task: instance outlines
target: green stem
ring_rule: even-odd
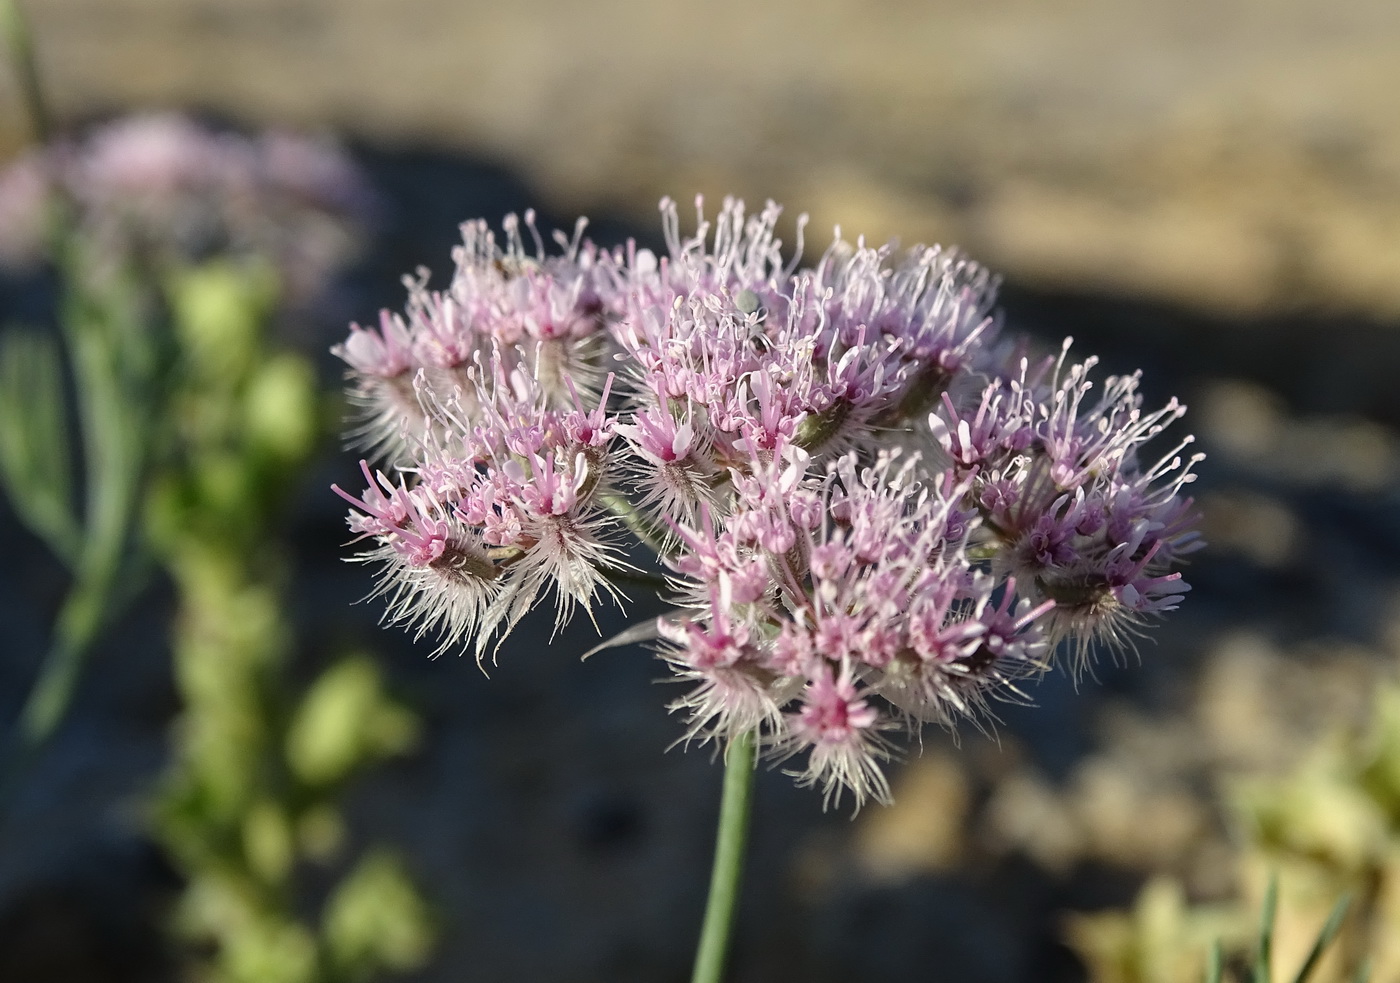
[[[670,587],[665,578],[642,571],[608,565],[600,566],[600,572],[611,581],[616,584],[628,584],[651,589],[659,596]]]
[[[54,642],[42,665],[40,674],[29,694],[20,715],[19,728],[24,745],[36,750],[46,743],[64,717],[94,641],[105,620],[112,585],[106,570],[76,583],[64,602],[57,619]]]
[[[74,582],[57,618],[53,641],[23,707],[18,725],[22,743],[30,756],[46,743],[64,719],[96,638],[110,620],[134,544],[140,504],[139,491],[149,450],[149,391],[156,382],[124,343],[123,334],[130,334],[128,299],[113,295],[104,299],[86,294],[80,270],[68,270],[70,293],[61,319],[71,359],[83,441],[87,491],[82,544],[75,563]]]
[[[691,983],[719,983],[722,977],[740,887],[748,829],[755,760],[756,741],[753,732],[746,732],[732,739],[726,754],[724,780],[710,888]]]
[[[41,664],[39,674],[24,701],[16,726],[17,741],[9,748],[0,777],[0,806],[8,803],[14,790],[65,717],[93,644],[107,617],[117,571],[118,554],[109,562],[97,562],[79,566],[78,576],[58,612],[52,643]]]
[[[34,138],[40,144],[47,142],[51,134],[51,122],[39,77],[32,36],[29,29],[27,20],[17,0],[0,0],[0,30],[4,35],[12,58],[15,64],[17,79]]]
[[[613,492],[601,494],[599,499],[638,539],[641,543],[649,548],[659,557],[664,556],[671,551],[666,549],[666,539],[665,530],[642,513],[622,494]]]

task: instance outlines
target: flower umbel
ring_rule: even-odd
[[[1121,650],[1188,590],[1178,566],[1200,544],[1185,487],[1200,456],[1185,456],[1189,437],[1142,465],[1139,452],[1185,412],[1177,401],[1145,411],[1137,374],[1091,382],[1094,359],[1071,363],[1068,340],[1057,355],[1032,359],[1025,344],[1000,344],[994,276],[954,251],[834,242],[811,270],[783,256],[774,204],[753,217],[734,199],[710,222],[697,200],[697,232],[685,238],[675,204],[662,202],[666,256],[636,247],[600,248],[583,237],[583,222],[547,250],[532,214],[506,221],[501,239],[483,222],[466,223],[451,283],[440,292],[410,278],[407,310],[358,327],[340,347],[361,412],[359,441],[399,471],[396,480],[364,467],[367,489],[352,502],[351,527],[370,546],[360,557],[380,564],[390,618],[439,633],[443,648],[489,649],[549,590],[555,594],[557,623],[609,593],[634,536],[659,552],[676,611],[659,620],[660,654],[691,688],[672,707],[688,719],[687,738],[703,741],[752,734],[773,757],[799,761],[798,781],[821,786],[828,801],[889,798],[881,763],[894,752],[893,734],[984,712],[988,700],[1047,670],[1062,642],[1081,666],[1098,645]]]

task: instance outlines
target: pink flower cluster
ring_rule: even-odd
[[[955,252],[835,241],[810,270],[782,256],[774,204],[754,217],[730,199],[711,222],[697,201],[697,231],[684,237],[675,205],[663,201],[666,256],[630,245],[606,251],[582,238],[583,222],[548,251],[529,216],[506,219],[503,241],[482,221],[465,224],[451,284],[439,292],[412,278],[405,312],[383,314],[377,328],[355,327],[337,353],[349,364],[362,419],[359,438],[398,472],[394,478],[364,466],[367,488],[351,501],[350,527],[370,546],[361,557],[380,563],[390,617],[482,655],[550,590],[559,621],[619,589],[638,541],[665,563],[675,612],[657,623],[662,655],[691,688],[676,704],[697,740],[754,732],[773,758],[804,758],[800,779],[833,796],[888,798],[881,762],[892,752],[891,733],[979,712],[988,697],[1046,669],[1062,641],[1082,660],[1097,641],[1121,648],[1188,589],[1176,567],[1199,543],[1183,486],[1194,478],[1184,442],[1144,466],[1138,450],[1185,411],[1178,403],[1144,412],[1136,375],[1090,382],[1091,360],[1073,365],[1065,349],[1042,359],[999,339],[992,276]]]
[[[136,252],[161,258],[200,259],[214,254],[255,253],[272,259],[286,280],[287,293],[295,299],[312,296],[329,273],[357,249],[360,226],[375,209],[369,185],[349,158],[327,143],[275,130],[252,137],[213,130],[176,114],[145,114],[118,119],[92,130],[80,140],[64,140],[25,155],[0,172],[0,262],[12,266],[32,265],[45,255],[51,209],[58,194],[66,202],[82,236],[96,256],[127,257]]]

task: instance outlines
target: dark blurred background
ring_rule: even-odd
[[[896,805],[833,813],[775,769],[760,774],[750,866],[733,959],[732,980],[1070,981],[1087,972],[1067,943],[1067,913],[1127,907],[1150,875],[1174,876],[1193,900],[1222,901],[1240,893],[1228,790],[1239,777],[1283,773],[1339,728],[1359,725],[1400,651],[1400,143],[1400,6],[1389,0],[1259,0],[963,4],[924,2],[482,4],[444,0],[30,0],[40,64],[59,121],[72,125],[138,109],[187,109],[242,128],[276,124],[335,136],[352,150],[385,202],[377,239],[320,322],[297,337],[333,388],[340,370],[326,351],[350,321],[401,304],[400,275],[424,264],[443,277],[459,221],[533,207],[564,228],[584,212],[598,240],[657,239],[656,199],[732,193],[809,212],[808,255],[819,254],[834,223],[849,237],[955,242],[1004,275],[1007,324],[1051,344],[1069,333],[1111,373],[1143,368],[1149,402],[1180,396],[1207,458],[1197,486],[1210,546],[1186,573],[1194,592],[1126,665],[1101,664],[1091,678],[1048,677],[986,733],[935,734],[895,772]],[[703,901],[721,771],[706,750],[680,750],[663,666],[636,647],[577,659],[597,638],[586,620],[551,638],[548,616],[512,638],[489,673],[377,626],[369,570],[344,563],[343,507],[325,486],[354,483],[353,456],[328,454],[297,499],[294,604],[306,674],[345,645],[371,649],[427,729],[417,752],[379,768],[352,790],[351,835],[398,843],[439,915],[438,955],[417,981],[683,980]],[[170,604],[158,581],[100,646],[73,713],[0,830],[0,981],[168,979],[159,920],[179,881],[143,835],[143,800],[161,770],[176,702],[163,645]],[[11,720],[33,673],[64,583],[61,569],[0,504],[0,710]],[[0,71],[0,159],[20,151],[26,132],[11,74]],[[0,284],[0,319],[36,316],[32,289]],[[638,605],[599,620],[605,636],[650,610]]]

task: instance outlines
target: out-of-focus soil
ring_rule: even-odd
[[[29,0],[45,73],[62,119],[149,105],[202,106],[250,123],[332,127],[377,142],[426,143],[492,157],[528,178],[557,210],[645,215],[663,192],[685,200],[697,190],[777,199],[813,214],[818,245],[836,221],[850,233],[957,242],[1016,278],[1098,291],[1141,294],[1219,311],[1250,313],[1320,307],[1394,318],[1400,309],[1400,7],[1391,0],[1229,0],[958,3],[951,0],[833,0],[714,3],[534,0],[517,4],[442,0]],[[13,89],[0,89],[0,146],[18,139],[20,116]]]

